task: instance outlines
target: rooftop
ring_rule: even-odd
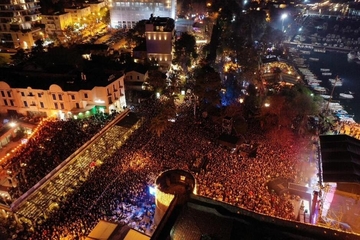
[[[61,74],[61,73],[48,72],[44,71],[21,71],[5,69],[0,76],[0,80],[5,82],[12,88],[26,88],[30,87],[34,89],[48,90],[52,84],[56,84],[60,86],[63,91],[69,91],[90,90],[97,86],[106,86],[117,79],[122,76],[119,74],[109,74],[104,72],[98,71],[88,71],[86,72],[74,71]],[[58,69],[61,69],[60,65]],[[67,69],[66,65],[64,69]]]
[[[354,234],[308,224],[286,220],[256,213],[207,198],[195,195],[191,195],[189,200],[183,205],[176,205],[176,200],[173,201],[163,219],[155,231],[151,239],[171,239],[175,240],[182,239],[190,240],[209,239],[220,239],[224,240],[241,239],[306,239],[310,240],[329,239],[356,239],[358,236]]]

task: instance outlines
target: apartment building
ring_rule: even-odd
[[[54,34],[61,35],[62,35],[64,30],[69,26],[72,25],[72,17],[70,13],[64,13],[56,12],[56,13],[49,15],[42,15],[41,23],[45,25],[45,32],[50,35]]]
[[[91,14],[95,14],[99,12],[100,12],[101,8],[106,7],[106,2],[104,1],[94,2],[90,2],[86,1],[84,4],[84,6],[86,6],[90,7]]]
[[[77,75],[70,74],[22,73],[13,73],[9,75],[12,80],[4,80],[0,81],[0,114],[21,114],[29,116],[51,116],[55,115],[62,119],[72,117],[77,118],[91,113],[102,112],[110,113],[114,111],[120,111],[126,106],[124,82],[124,76],[103,74],[95,74],[87,75],[83,72]]]
[[[174,19],[166,17],[152,17],[146,22],[145,29],[146,43],[147,57],[152,60],[155,60],[159,64],[161,71],[166,71],[170,67],[172,60],[172,47],[174,39],[174,32],[175,24]]]
[[[151,15],[155,16],[159,16],[171,18],[175,19],[176,15],[176,0],[156,0],[152,1],[144,0],[136,0],[132,1],[122,0],[112,0],[111,4],[110,13],[110,21],[111,27],[116,28],[127,28],[129,29],[134,27],[138,21],[145,19],[149,19]]]
[[[65,8],[64,10],[65,12],[70,13],[73,23],[80,23],[81,19],[86,18],[90,13],[91,15],[91,10],[90,6],[81,7],[79,6],[73,6],[75,7]]]
[[[40,8],[40,0],[0,0],[0,44],[5,47],[12,48],[17,48],[30,49],[34,44],[37,39],[43,38],[43,34],[39,25],[41,17]]]

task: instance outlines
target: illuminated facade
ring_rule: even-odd
[[[17,48],[30,49],[34,44],[36,40],[42,38],[43,34],[40,27],[38,27],[41,18],[40,7],[40,0],[0,0],[0,37],[1,45],[5,47],[12,48]]]
[[[174,34],[175,24],[174,20],[170,18],[159,17],[155,17],[150,19],[146,24],[145,32],[146,40],[147,57],[151,60],[155,60],[159,64],[161,69],[166,70],[170,67],[172,59],[172,47],[174,38]]]
[[[106,7],[106,2],[102,1],[94,3],[92,2],[86,2],[85,1],[84,6],[89,6],[90,8],[91,14],[100,12],[100,10],[104,7]]]
[[[104,112],[121,111],[126,105],[124,85],[124,76],[109,75],[107,79],[103,79],[102,84],[96,84],[99,82],[92,82],[91,78],[82,73],[79,79],[75,79],[71,76],[67,79],[63,81],[53,79],[48,81],[47,85],[43,85],[41,88],[35,84],[32,86],[30,76],[28,82],[12,80],[8,82],[0,81],[0,113],[5,114],[15,114],[49,116],[56,115],[60,118],[68,118],[77,115],[88,114],[92,111],[94,112],[102,111]]]
[[[176,15],[176,0],[156,0],[152,1],[146,0],[137,0],[133,1],[121,0],[112,0],[110,9],[111,27],[116,28],[133,28],[138,21],[145,19],[149,19],[151,15],[156,16],[167,17],[175,19]]]
[[[41,23],[45,25],[45,30],[47,34],[62,34],[66,27],[71,25],[72,23],[72,18],[70,13],[59,13],[59,12],[52,15],[42,15]]]
[[[90,13],[91,15],[91,10],[90,6],[86,6],[88,7],[77,7],[67,8],[63,9],[66,10],[64,11],[71,14],[71,16],[73,23],[78,23],[82,20],[80,19],[86,18]]]

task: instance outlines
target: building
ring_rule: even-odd
[[[99,13],[102,8],[107,6],[105,1],[98,1],[96,2],[86,2],[85,1],[84,6],[89,6],[90,8],[91,14],[95,14]]]
[[[11,72],[5,79],[1,79],[0,84],[0,113],[13,115],[20,114],[30,116],[48,116],[57,115],[60,119],[73,117],[76,118],[89,114],[99,112],[105,112],[110,113],[114,111],[121,111],[126,105],[124,85],[124,76],[112,74],[113,75],[96,72],[89,74],[83,72],[74,74],[65,74],[31,73],[32,72],[16,73]]]
[[[37,39],[43,38],[43,34],[39,25],[41,17],[40,8],[40,0],[17,0],[19,1],[11,0],[2,0],[0,4],[0,37],[1,45],[8,48],[17,48],[30,49],[34,44]]]
[[[86,18],[90,13],[91,15],[91,10],[90,6],[83,7],[77,6],[76,6],[69,8],[65,8],[64,11],[71,14],[71,16],[73,23],[80,23],[82,18],[83,19]]]
[[[63,32],[67,27],[72,25],[73,21],[70,13],[63,13],[57,12],[51,15],[42,15],[41,23],[45,25],[45,32],[50,35],[57,34],[55,35],[62,36]]]
[[[138,64],[133,64],[132,66],[128,67],[125,71],[125,85],[127,90],[137,90],[141,91],[146,89],[146,87],[145,83],[148,78],[148,69],[144,65]]]
[[[147,1],[139,0],[135,1],[119,0],[113,0],[110,10],[110,21],[111,27],[116,28],[133,28],[137,22],[144,19],[149,19],[150,15],[156,16],[160,16],[175,19],[176,15],[176,0],[161,0]]]
[[[146,45],[147,55],[148,59],[156,61],[159,65],[161,70],[165,71],[169,69],[172,61],[172,47],[174,39],[174,35],[175,23],[172,18],[164,17],[151,17],[146,23],[145,27]]]

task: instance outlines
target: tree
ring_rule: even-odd
[[[20,63],[28,59],[28,55],[26,54],[24,49],[20,48],[21,49],[18,49],[16,53],[10,57],[15,65]]]
[[[134,43],[138,46],[145,43],[145,31],[146,21],[148,20],[142,20],[138,22],[137,22],[135,26],[127,32],[126,39],[128,45],[132,45]]]
[[[43,47],[44,41],[41,39],[37,39],[35,42],[35,46],[32,48],[31,53],[33,55],[38,55],[44,52],[44,45]]]
[[[169,96],[171,97],[166,97],[162,100],[161,104],[160,111],[157,116],[152,119],[150,125],[150,131],[160,137],[163,132],[168,128],[170,124],[173,124],[168,120],[171,119],[175,119],[176,115],[176,106],[174,100],[175,100],[175,96]]]
[[[186,74],[188,71],[188,67],[191,66],[192,61],[197,58],[198,55],[195,48],[196,44],[196,40],[194,36],[186,32],[181,35],[180,38],[175,41],[174,54],[174,63],[178,63],[183,69]]]
[[[214,70],[213,68],[208,65],[203,66],[194,70],[194,76],[195,80],[194,93],[198,96],[201,106],[206,108],[208,106],[220,106],[220,99],[221,81],[219,73]]]
[[[166,75],[161,72],[161,71],[156,70],[152,70],[149,72],[149,76],[147,80],[146,81],[152,86],[155,91],[161,93],[164,89],[166,85]]]
[[[159,114],[151,120],[150,125],[150,126],[149,130],[153,133],[160,137],[162,134],[166,129],[169,124],[168,118],[165,115]]]
[[[110,12],[108,8],[106,7],[102,7],[100,10],[100,20],[106,25],[108,25],[110,22]]]

